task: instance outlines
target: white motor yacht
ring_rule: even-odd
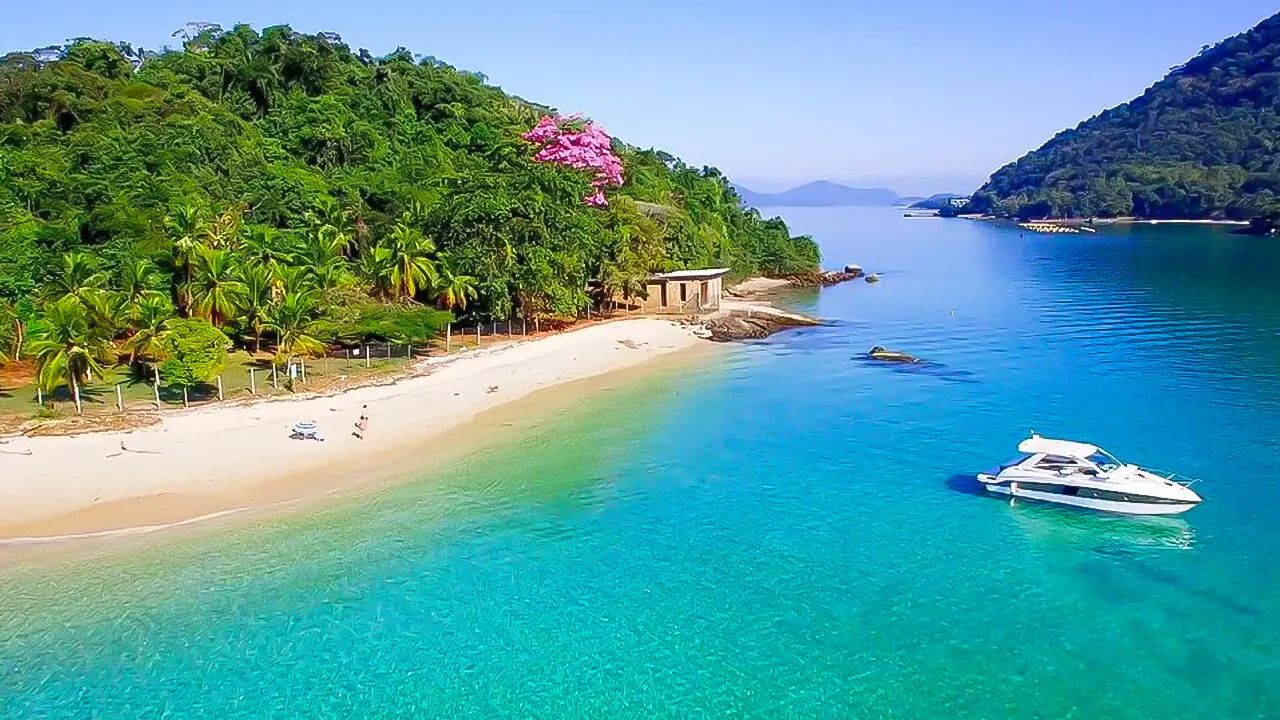
[[[977,475],[977,479],[989,491],[1019,498],[1077,506],[1118,513],[1146,515],[1164,515],[1181,513],[1200,503],[1203,499],[1189,487],[1194,481],[1178,480],[1174,474],[1164,475],[1122,462],[1095,445],[1033,436],[1018,445],[1020,456],[998,467]]]

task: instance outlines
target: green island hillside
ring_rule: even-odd
[[[36,361],[42,385],[51,388],[89,379],[110,365],[158,366],[178,353],[174,333],[209,341],[211,328],[242,348],[291,356],[323,353],[328,346],[374,339],[427,341],[454,317],[476,322],[522,317],[574,317],[600,299],[588,293],[588,280],[624,295],[641,292],[652,271],[711,266],[730,267],[734,275],[808,273],[819,266],[818,246],[808,237],[792,237],[785,223],[745,208],[727,180],[714,168],[692,168],[666,153],[628,146],[599,132],[604,148],[588,148],[621,163],[621,177],[604,187],[588,166],[547,161],[527,136],[554,111],[488,86],[486,78],[401,49],[382,58],[351,50],[334,34],[301,35],[287,27],[223,29],[204,24],[188,26],[181,49],[145,53],[125,45],[80,38],[64,46],[9,54],[0,61],[0,358]],[[574,117],[557,119],[551,132],[592,130],[593,122]]]
[[[1042,147],[999,169],[975,194],[964,211],[1033,218],[1059,217],[1246,218],[1280,210],[1280,15],[1272,16],[1248,31],[1205,49],[1133,100],[1106,111],[1052,138]]]

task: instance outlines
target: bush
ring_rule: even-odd
[[[212,381],[224,367],[227,360],[227,351],[231,346],[231,342],[227,336],[208,322],[200,319],[179,319],[170,321],[162,344],[164,360],[160,368],[161,376],[171,385],[182,388],[189,388]]]
[[[413,343],[426,343],[443,333],[446,325],[454,320],[452,313],[426,306],[410,303],[385,303],[372,300],[362,293],[354,291],[334,290],[325,296],[323,325],[328,340],[352,347],[370,340]]]

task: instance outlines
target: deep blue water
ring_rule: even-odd
[[[1088,235],[1024,235],[1013,228],[968,221],[909,220],[881,208],[786,211],[794,228],[820,239],[829,266],[853,262],[883,273],[883,282],[791,293],[785,302],[833,321],[698,359],[680,372],[623,381],[576,410],[530,419],[461,463],[314,513],[265,520],[198,537],[156,539],[140,550],[0,570],[0,714],[11,717],[562,717],[1259,718],[1280,716],[1280,471],[1280,244],[1200,227],[1137,226]],[[1179,518],[1130,519],[1003,501],[976,493],[971,473],[1006,458],[1030,431],[1099,443],[1122,458],[1202,478],[1203,505]],[[876,343],[928,358],[924,369],[872,365],[856,358]]]

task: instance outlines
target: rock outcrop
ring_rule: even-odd
[[[788,328],[820,325],[822,321],[806,316],[789,312],[761,303],[725,303],[731,306],[702,320],[701,325],[707,337],[713,341],[726,342],[748,339],[761,339]]]
[[[860,266],[850,265],[843,271],[823,271],[797,275],[789,277],[794,286],[803,287],[826,287],[858,279],[863,276],[864,272]]]

